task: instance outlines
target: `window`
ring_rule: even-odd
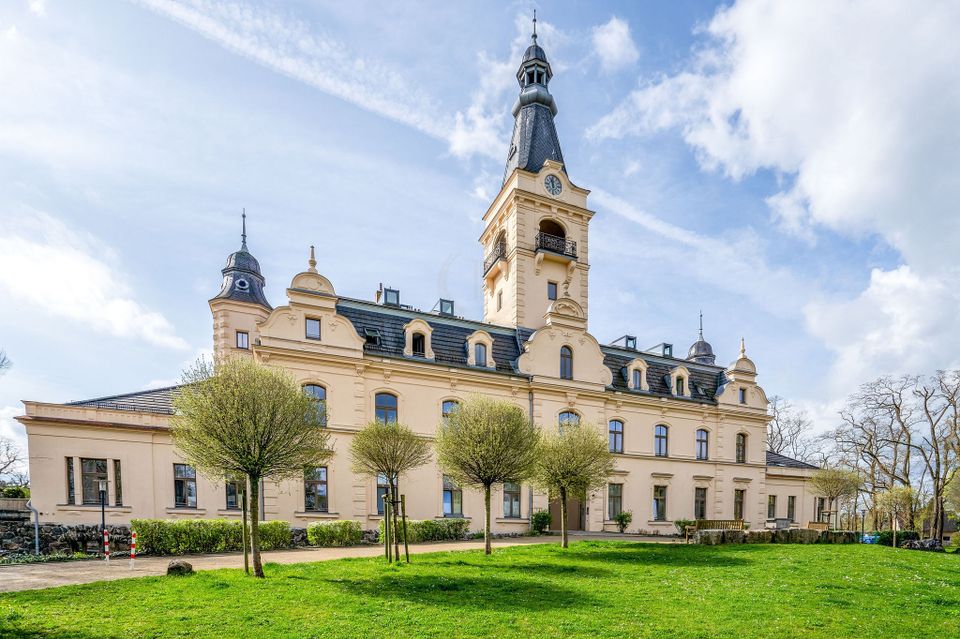
[[[122,497],[121,466],[120,460],[113,460],[114,474],[115,500],[115,506],[123,506]]]
[[[707,487],[695,487],[694,519],[706,519],[707,507]]]
[[[498,311],[502,309],[502,291],[498,291],[497,296],[497,309]]]
[[[563,379],[573,379],[573,356],[572,349],[566,345],[560,348],[560,377]]]
[[[739,388],[739,403],[742,404],[746,404],[746,389],[744,388]]]
[[[677,376],[675,383],[675,395],[680,396],[685,396],[685,379],[681,376]]]
[[[327,467],[316,467],[318,468],[309,469],[305,472],[304,485],[305,503],[304,505],[305,511],[322,512],[328,512],[327,471]]]
[[[608,486],[608,507],[607,519],[611,520],[617,517],[622,511],[622,491],[623,485],[619,483],[610,483]]]
[[[824,518],[825,504],[825,497],[815,497],[815,521],[822,522]]]
[[[657,425],[655,428],[655,443],[654,450],[655,456],[664,457],[668,457],[668,427],[664,425]]]
[[[768,495],[767,514],[767,519],[776,519],[776,503],[777,499],[776,495]]]
[[[442,404],[442,420],[444,424],[447,424],[451,415],[459,408],[459,402],[456,400],[445,400]]]
[[[327,422],[326,409],[326,389],[322,386],[314,384],[308,384],[303,387],[304,392],[313,399],[316,403],[317,418],[321,426],[325,427]]]
[[[741,520],[743,519],[744,509],[745,493],[745,489],[734,489],[734,519]]]
[[[443,475],[443,514],[447,517],[462,517],[462,490],[450,476]]]
[[[226,499],[225,508],[228,510],[236,510],[240,509],[242,505],[241,500],[241,496],[244,492],[245,484],[245,480],[231,479],[226,481],[225,485]]]
[[[66,457],[66,464],[67,504],[74,505],[75,503],[75,486],[74,465],[74,461],[72,457]]]
[[[656,521],[666,521],[667,517],[666,513],[667,509],[666,501],[667,497],[667,486],[654,486],[653,499],[653,519]]]
[[[375,396],[375,420],[384,423],[396,423],[398,415],[397,404],[397,397],[389,393],[377,393]]]
[[[197,501],[196,472],[192,466],[185,464],[174,464],[175,507],[180,508],[197,508]]]
[[[423,333],[417,332],[413,334],[411,342],[413,355],[417,357],[425,357],[426,349],[426,339]]]
[[[320,340],[321,338],[321,325],[319,319],[306,318],[306,333],[305,335],[307,339]]]
[[[81,458],[81,472],[82,504],[100,504],[100,494],[99,482],[107,480],[107,459],[95,459]]]
[[[567,426],[578,426],[580,422],[580,418],[577,413],[570,411],[564,411],[559,414],[558,423],[561,430]]]
[[[381,473],[377,475],[377,493],[376,502],[377,512],[379,515],[383,515],[385,510],[385,501],[388,496],[388,489],[390,486],[386,475]]]
[[[396,289],[386,288],[384,291],[384,304],[389,306],[393,306],[397,307],[400,306],[400,291]]]
[[[747,434],[739,433],[736,436],[736,463],[746,463]]]
[[[633,369],[632,374],[632,390],[642,390],[643,386],[643,379],[642,379],[644,372],[642,369]]]
[[[381,337],[379,329],[375,328],[365,328],[364,333],[365,345],[380,346],[381,342]]]
[[[547,287],[547,294],[548,300],[557,300],[558,296],[558,286],[556,282],[548,282]]]
[[[521,499],[521,487],[519,483],[507,482],[504,485],[504,512],[503,516],[506,518],[521,518],[521,513],[520,507]]]
[[[623,453],[623,422],[619,420],[609,420],[609,451],[613,453]]]
[[[709,459],[708,440],[708,431],[704,429],[698,429],[696,432],[696,458],[699,460],[705,460]]]
[[[487,348],[486,344],[480,343],[476,343],[474,346],[474,355],[475,365],[483,367],[487,366]]]
[[[453,316],[455,313],[455,304],[453,300],[449,300],[441,298],[439,302],[440,310],[441,315],[449,316]]]
[[[240,349],[249,349],[249,336],[247,332],[241,331],[236,331],[236,347]]]
[[[796,521],[796,496],[788,496],[787,500],[787,518],[792,522]]]

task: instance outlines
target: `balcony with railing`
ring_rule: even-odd
[[[498,242],[484,261],[484,276],[488,273],[499,260],[506,258],[506,242]]]
[[[540,231],[536,237],[536,247],[537,251],[542,250],[573,259],[577,259],[577,243],[564,237],[551,234]]]

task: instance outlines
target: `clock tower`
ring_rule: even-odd
[[[573,184],[568,176],[554,122],[557,108],[548,86],[553,74],[544,50],[537,44],[536,23],[534,18],[534,33],[516,75],[521,91],[512,110],[515,122],[501,189],[483,217],[485,228],[480,238],[484,251],[483,277],[484,321],[509,326],[520,326],[535,329],[545,325],[545,316],[553,302],[561,298],[573,299],[583,308],[585,318],[588,305],[588,224],[594,213],[587,208],[588,191]]]

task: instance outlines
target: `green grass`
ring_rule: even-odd
[[[895,550],[878,546],[752,545],[710,547],[612,542],[579,542],[566,551],[552,544],[497,549],[490,559],[476,552],[451,552],[413,556],[414,564],[389,566],[374,558],[267,567],[268,579],[259,582],[234,569],[202,572],[190,577],[152,577],[0,595],[0,636],[101,638],[158,636],[193,637],[494,637],[805,637],[960,637],[960,556]]]

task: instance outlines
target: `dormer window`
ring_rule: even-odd
[[[681,376],[678,376],[675,381],[675,394],[679,396],[686,396],[685,378]]]
[[[474,344],[474,359],[479,365],[483,365],[487,360],[487,348],[486,344],[480,343]]]
[[[423,334],[418,332],[413,334],[412,339],[412,351],[414,356],[421,357],[425,357],[425,346],[426,340]]]
[[[305,322],[305,338],[313,340],[321,340],[321,323],[319,319],[311,318],[307,318]]]
[[[630,390],[637,391],[648,391],[649,387],[647,381],[647,363],[641,358],[637,358],[630,362],[626,369],[627,373],[626,377]]]
[[[400,291],[397,289],[386,288],[384,291],[384,305],[389,306],[400,307]]]
[[[493,339],[491,335],[485,331],[478,330],[467,337],[466,349],[467,359],[467,365],[485,368],[494,368],[496,364],[493,358]]]
[[[439,304],[439,311],[441,315],[448,316],[454,316],[455,312],[455,305],[453,300],[440,299]]]
[[[367,345],[379,346],[381,342],[381,337],[379,329],[375,328],[365,328],[363,332],[364,332],[364,338]]]
[[[642,381],[643,371],[639,369],[634,369],[632,372],[632,382],[631,386],[633,390],[640,390],[642,387]]]
[[[427,322],[420,318],[417,318],[412,320],[404,326],[405,335],[404,356],[423,358],[430,360],[434,360],[434,353],[431,346],[432,328]]]
[[[685,366],[678,366],[671,371],[669,376],[665,377],[664,380],[667,387],[675,397],[691,397],[691,392],[693,389],[693,385],[690,379],[690,374],[688,370]]]

